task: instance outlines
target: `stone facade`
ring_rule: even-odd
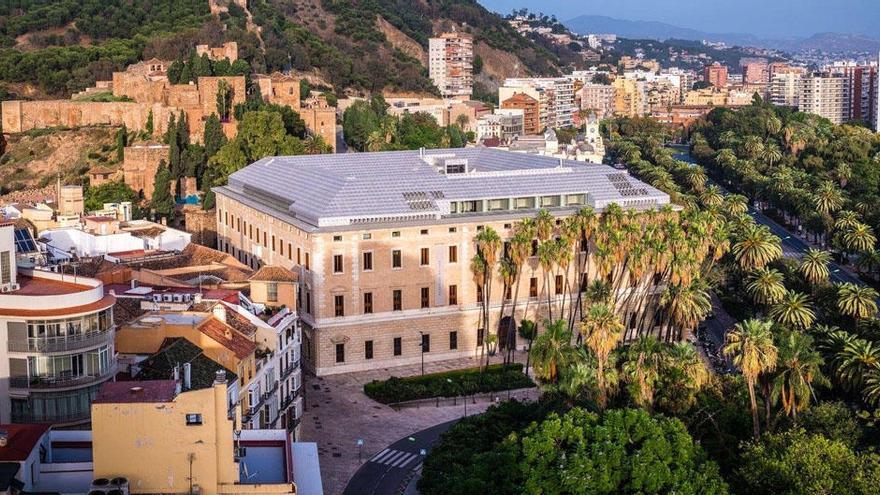
[[[124,72],[114,72],[112,82],[104,81],[103,85],[112,89],[114,96],[134,100],[115,102],[90,102],[69,100],[29,101],[2,101],[2,127],[4,133],[18,133],[46,127],[73,127],[103,125],[118,126],[125,125],[131,131],[143,132],[152,111],[154,137],[165,133],[171,115],[186,114],[192,141],[201,141],[204,131],[204,121],[213,113],[217,112],[217,90],[221,80],[226,80],[232,94],[232,106],[245,101],[247,88],[244,76],[201,77],[193,84],[170,84],[165,71],[168,64],[155,58],[129,66]],[[254,75],[254,80],[259,86],[263,97],[270,103],[289,106],[300,114],[310,132],[322,137],[336,151],[336,109],[323,104],[316,103],[304,105],[300,103],[299,79],[278,73],[270,75]],[[234,138],[237,130],[234,117],[222,123],[224,132],[229,139]],[[221,48],[238,51],[234,43],[226,43]]]
[[[198,56],[207,55],[210,60],[219,61],[224,59],[228,59],[230,63],[235,62],[238,58],[238,50],[237,43],[233,41],[225,43],[218,47],[210,47],[208,44],[196,45],[196,55]]]
[[[166,145],[155,143],[144,143],[127,147],[124,150],[123,168],[124,180],[133,190],[147,199],[151,199],[154,189],[154,180],[160,161],[164,160],[168,164],[170,148]]]
[[[422,357],[420,352],[421,332],[428,336],[430,348],[424,355],[426,362],[471,356],[481,353],[479,323],[480,305],[469,262],[475,251],[473,238],[481,228],[491,226],[504,239],[511,238],[516,216],[475,219],[449,219],[422,225],[340,227],[338,231],[310,231],[218,193],[217,198],[217,223],[218,249],[255,268],[262,265],[278,265],[298,271],[302,285],[298,311],[305,323],[303,355],[305,366],[319,375],[323,375],[418,363]],[[563,279],[558,292],[554,273],[547,284],[537,257],[533,255],[524,268],[517,295],[517,324],[524,317],[537,321],[547,318],[548,291],[557,318],[565,291]],[[492,334],[498,327],[500,306],[512,304],[512,299],[502,302],[502,283],[496,269],[490,301]],[[569,288],[576,297],[577,289],[575,280],[569,280]],[[565,296],[566,313],[570,307],[570,296]],[[572,267],[571,279],[577,278]]]
[[[192,234],[191,242],[198,244],[211,247],[216,245],[217,238],[216,227],[216,215],[214,211],[204,211],[200,205],[184,205],[183,209],[184,221],[184,230]]]

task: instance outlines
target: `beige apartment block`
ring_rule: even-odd
[[[504,241],[510,238],[516,221],[533,216],[543,207],[561,219],[586,205],[600,211],[612,203],[631,209],[655,208],[670,203],[667,195],[611,167],[485,148],[365,153],[355,155],[267,157],[232,175],[227,186],[216,188],[218,247],[254,268],[267,265],[287,267],[299,274],[300,287],[297,310],[303,322],[303,354],[305,366],[320,375],[370,369],[469,356],[482,353],[485,335],[497,333],[500,304],[518,300],[516,320],[545,318],[548,294],[557,307],[577,293],[576,276],[546,279],[534,255],[523,272],[518,292],[505,295],[496,270],[489,301],[492,308],[487,332],[480,330],[478,290],[469,267],[475,252],[474,238],[481,229],[494,228]]]

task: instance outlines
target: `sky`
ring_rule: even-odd
[[[478,0],[486,8],[505,14],[514,9],[526,7],[531,11],[554,14],[562,21],[586,14],[599,15],[628,20],[657,21],[712,33],[745,33],[767,38],[775,38],[796,36],[803,37],[822,32],[865,34],[880,38],[880,0]]]

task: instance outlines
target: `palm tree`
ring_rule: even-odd
[[[782,158],[782,153],[779,147],[776,143],[771,141],[766,144],[764,148],[763,159],[771,166]]]
[[[608,388],[606,384],[606,370],[611,352],[617,346],[623,332],[624,328],[613,308],[606,304],[600,303],[594,303],[589,308],[580,329],[584,337],[585,345],[592,350],[597,360],[597,384],[599,391],[597,403],[603,411],[607,404],[608,394]]]
[[[516,277],[515,288],[513,291],[513,299],[508,331],[510,341],[516,342],[514,331],[519,290],[523,271],[531,249],[531,239],[527,232],[523,232],[522,225],[518,225],[517,230],[510,242],[508,253],[510,261],[515,269]],[[511,351],[515,347],[515,343],[511,347]]]
[[[770,322],[756,319],[750,319],[736,324],[733,330],[726,335],[726,344],[723,350],[724,354],[731,357],[735,366],[739,368],[745,377],[747,382],[750,398],[753,420],[753,428],[754,436],[757,440],[760,433],[760,429],[755,391],[755,385],[760,375],[774,370],[777,362],[777,350],[773,342]]]
[[[844,231],[852,229],[860,224],[858,212],[846,210],[838,211],[837,217],[834,223],[834,229]]]
[[[773,380],[772,395],[774,402],[781,403],[783,409],[786,414],[796,421],[798,412],[807,408],[811,400],[815,395],[813,391],[813,383],[826,383],[827,381],[821,371],[823,361],[820,354],[813,349],[811,336],[796,332],[790,332],[781,339],[778,351],[777,372]]]
[[[365,145],[366,151],[373,152],[381,151],[386,143],[385,136],[383,132],[379,130],[374,130],[368,134],[367,139]]]
[[[815,286],[828,280],[829,275],[828,264],[831,260],[831,256],[828,252],[810,248],[804,254],[798,269],[799,273],[809,282]]]
[[[878,295],[877,291],[870,287],[848,283],[838,285],[838,296],[837,307],[843,315],[852,317],[857,322],[862,318],[870,317],[877,313],[877,302]]]
[[[745,196],[737,194],[732,194],[724,197],[724,211],[730,216],[735,217],[747,213],[748,209],[748,200]]]
[[[768,306],[777,303],[784,297],[786,290],[783,283],[784,277],[782,273],[775,269],[763,267],[756,270],[749,275],[749,281],[746,286],[746,290],[755,302],[757,304]]]
[[[551,276],[556,259],[557,243],[551,240],[546,240],[541,243],[538,248],[538,259],[544,273],[545,284],[545,289],[547,297],[548,311],[548,316],[552,319],[552,301],[551,296],[552,292],[551,283]]]
[[[880,369],[880,346],[870,341],[858,338],[854,338],[846,342],[842,349],[834,359],[836,366],[836,377],[845,388],[852,391],[859,390],[865,385],[867,375],[872,371]]]
[[[804,330],[812,325],[815,319],[815,314],[809,303],[809,297],[805,294],[789,291],[785,293],[782,299],[772,306],[769,312],[769,316],[778,323],[797,330]]]
[[[571,358],[572,350],[572,333],[568,330],[564,320],[544,321],[545,331],[535,339],[531,354],[534,372],[535,376],[545,383],[556,383],[560,369],[564,368]]]
[[[724,203],[724,198],[719,187],[713,184],[706,188],[706,190],[700,195],[700,199],[704,206],[708,208],[720,207]]]
[[[650,411],[653,407],[654,388],[660,374],[664,361],[663,347],[660,341],[652,336],[642,336],[627,347],[625,354],[625,359],[622,370],[626,381],[630,383],[633,390],[631,394],[636,404]]]
[[[505,361],[506,363],[510,355],[511,343],[511,332],[512,324],[509,320],[506,327],[502,329],[502,324],[504,320],[506,303],[508,299],[508,294],[512,293],[515,280],[517,279],[517,274],[518,266],[509,258],[503,258],[500,263],[499,271],[502,282],[502,301],[500,309],[499,324],[498,332],[500,337],[503,331],[505,350]],[[515,317],[515,313],[510,319],[511,320]]]
[[[470,269],[475,285],[482,294],[481,308],[478,320],[478,332],[487,332],[487,300],[485,290],[487,275],[487,267],[485,259],[477,253],[471,258]],[[485,341],[481,348],[481,353],[485,351]],[[482,354],[480,360],[482,363]],[[484,334],[484,342],[486,337]]]
[[[851,166],[844,162],[840,162],[835,169],[834,174],[837,177],[840,188],[845,188],[847,184],[852,177],[853,172]]]
[[[712,306],[710,297],[703,281],[695,281],[686,285],[668,285],[661,296],[660,304],[666,308],[667,317],[666,326],[677,328],[676,339],[686,338],[697,324],[711,311]],[[667,341],[671,340],[672,331],[667,331]]]
[[[771,233],[765,225],[748,225],[739,233],[737,242],[732,245],[732,253],[742,269],[749,270],[763,267],[778,258],[782,255],[781,242],[779,238]]]
[[[825,214],[829,214],[840,209],[843,204],[843,196],[839,189],[830,181],[824,181],[819,187],[813,197],[813,203],[819,213]]]
[[[689,386],[696,390],[700,390],[710,382],[711,375],[699,353],[694,345],[688,342],[677,342],[670,345],[666,348],[667,365],[682,371],[683,375],[687,377]]]
[[[865,224],[860,223],[843,233],[843,239],[844,245],[849,252],[863,252],[873,250],[876,244],[876,238],[871,227]]]
[[[497,232],[491,227],[486,227],[474,237],[478,256],[484,261],[485,277],[483,277],[483,310],[485,314],[484,319],[486,336],[485,342],[491,334],[492,329],[491,316],[489,312],[494,267],[497,262],[502,243],[501,239]],[[488,352],[486,356],[487,361],[486,366],[488,366]]]

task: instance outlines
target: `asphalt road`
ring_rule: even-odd
[[[455,424],[459,420],[452,420],[418,432],[395,442],[365,461],[361,467],[350,480],[342,495],[395,495],[403,492],[411,477],[411,473],[420,467],[424,459],[423,452],[427,453],[445,431]]]

